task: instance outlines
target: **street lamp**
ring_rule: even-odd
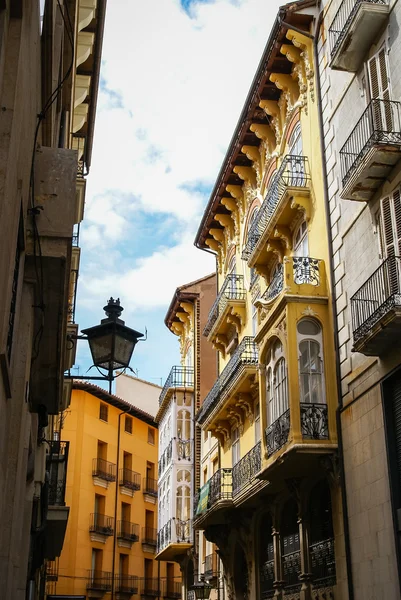
[[[144,335],[126,326],[124,321],[120,318],[123,308],[120,303],[120,299],[114,299],[111,297],[108,301],[107,305],[103,308],[106,314],[107,318],[101,320],[101,324],[82,330],[83,336],[70,336],[70,339],[84,339],[88,340],[94,366],[98,368],[107,370],[107,374],[102,377],[93,377],[77,376],[73,379],[92,379],[94,380],[105,379],[109,381],[109,392],[112,393],[112,382],[114,379],[114,371],[118,369],[124,369],[128,368],[135,347],[139,339]]]
[[[211,589],[212,591],[212,586],[209,584],[203,581],[199,581],[194,583],[191,589],[195,594],[196,599],[199,600],[207,600],[209,597]]]

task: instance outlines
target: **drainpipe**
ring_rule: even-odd
[[[117,516],[118,494],[118,490],[119,482],[118,484],[119,470],[120,442],[121,416],[129,412],[131,408],[128,408],[122,412],[118,416],[118,429],[117,448],[116,471],[115,501],[114,506],[114,519],[113,542],[112,567],[112,579],[111,600],[115,600],[115,560],[116,552],[117,530]]]
[[[323,160],[322,169],[324,185],[324,193],[327,236],[329,247],[330,276],[332,312],[333,316],[334,339],[336,359],[336,375],[338,399],[338,406],[336,412],[336,416],[338,441],[341,494],[342,498],[343,518],[348,590],[349,600],[354,600],[354,592],[349,528],[349,519],[346,488],[343,445],[343,441],[341,419],[341,412],[343,405],[341,390],[341,375],[339,357],[339,349],[338,326],[336,315],[335,287],[334,272],[333,247],[331,235],[329,205],[329,198],[327,180],[327,166],[323,122],[320,75],[318,57],[318,51],[317,47],[320,27],[323,21],[323,9],[320,13],[317,23],[313,42],[315,69],[317,82],[316,91],[320,136],[321,152]]]

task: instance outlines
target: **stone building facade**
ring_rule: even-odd
[[[369,2],[327,1],[322,3],[323,20],[318,39],[318,54],[321,97],[321,121],[324,139],[323,150],[327,173],[327,200],[330,216],[330,230],[338,348],[339,421],[349,533],[349,574],[355,599],[384,597],[393,599],[400,598],[399,570],[400,566],[399,530],[400,490],[400,409],[401,355],[399,346],[400,252],[401,117],[401,35],[401,3],[393,0],[373,0]]]
[[[66,336],[77,331],[74,321],[75,295],[79,260],[78,233],[83,214],[86,176],[90,166],[105,9],[105,0],[65,0],[56,1],[6,0],[0,3],[0,288],[2,292],[0,298],[0,575],[1,597],[5,600],[31,600],[44,597],[47,563],[60,556],[69,510],[65,503],[66,456],[60,446],[60,413],[68,406],[70,389],[64,382],[64,371],[73,365],[74,351]]]

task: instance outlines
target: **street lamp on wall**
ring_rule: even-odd
[[[84,339],[88,341],[93,361],[93,365],[108,372],[102,377],[73,376],[74,379],[105,380],[109,380],[109,392],[112,393],[112,383],[114,379],[114,371],[118,369],[124,369],[128,368],[135,347],[139,339],[143,338],[143,334],[126,326],[124,321],[120,318],[123,308],[120,303],[120,299],[115,299],[111,297],[108,301],[107,305],[103,308],[107,318],[101,320],[101,324],[82,330],[83,336],[69,336],[69,340]]]
[[[194,583],[191,589],[194,593],[196,600],[206,600],[209,598],[212,587],[211,585],[203,581],[199,581]]]

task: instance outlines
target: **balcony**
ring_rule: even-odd
[[[120,540],[125,541],[131,544],[139,541],[139,525],[128,521],[123,520],[118,522],[117,533],[117,538]]]
[[[218,576],[218,556],[214,551],[213,553],[205,557],[204,566],[204,580],[208,581],[216,579]]]
[[[219,415],[223,407],[223,402],[240,391],[246,393],[250,391],[250,377],[256,376],[258,361],[258,350],[253,337],[245,336],[216,381],[212,388],[206,397],[197,416],[198,423],[203,424],[207,419],[211,421],[211,417]]]
[[[163,598],[170,599],[172,600],[181,598],[182,592],[182,583],[180,582],[171,581],[167,580],[164,585],[163,596]]]
[[[374,195],[377,190],[389,176],[393,168],[401,158],[401,103],[393,101],[380,99],[374,99],[368,105],[349,137],[340,151],[340,163],[343,188],[341,194],[341,198],[360,201],[369,201]]]
[[[139,586],[138,585],[138,576],[120,574],[115,576],[115,591],[121,594],[130,596],[138,593]]]
[[[195,500],[195,512],[193,524],[194,529],[203,529],[210,525],[219,524],[222,518],[222,513],[226,513],[226,510],[219,510],[233,507],[232,498],[232,487],[233,481],[231,468],[222,468],[218,470],[200,490]],[[223,515],[223,522],[225,520]]]
[[[232,493],[234,499],[254,482],[255,476],[261,471],[261,443],[259,442],[232,468]]]
[[[45,552],[46,558],[52,560],[60,556],[64,541],[70,508],[65,505],[65,496],[69,446],[69,442],[65,441],[47,441],[49,452],[46,456],[46,469],[48,473],[48,505],[46,531]]]
[[[246,294],[244,283],[244,279],[242,275],[230,274],[226,278],[214,303],[209,313],[208,321],[204,329],[203,334],[211,341],[217,341],[219,345],[223,345],[225,350],[229,342],[227,336],[228,330],[234,325],[238,336],[245,320]]]
[[[258,315],[259,325],[257,338],[266,331],[273,321],[289,302],[299,302],[303,296],[306,302],[322,303],[327,304],[328,299],[326,281],[325,265],[323,260],[307,257],[293,257],[284,257],[283,264],[276,272],[263,295],[254,301],[258,309]]]
[[[116,575],[115,582],[115,592],[126,595],[131,595],[138,594],[138,588],[139,590],[138,581],[138,576],[120,574]]]
[[[157,535],[157,560],[174,560],[181,555],[185,555],[192,545],[192,535],[191,520],[181,520],[177,518],[169,520],[159,531]]]
[[[160,477],[164,472],[166,468],[170,465],[172,458],[172,452],[173,444],[172,440],[171,440],[168,445],[163,452],[160,459],[158,463],[158,476]]]
[[[309,546],[313,584],[314,589],[325,589],[336,584],[336,572],[334,539],[330,538],[325,540],[320,541]]]
[[[148,495],[152,497],[157,498],[158,490],[157,484],[157,480],[152,478],[147,477],[143,479],[143,493],[144,495]]]
[[[92,464],[92,476],[94,479],[94,484],[99,482],[95,480],[103,481],[108,483],[116,481],[116,465],[105,460],[101,458],[94,458]]]
[[[193,391],[194,385],[194,369],[191,367],[174,366],[172,368],[159,397],[159,406],[174,393],[178,390],[185,392],[186,391]]]
[[[94,570],[90,570],[88,573],[88,578],[86,588],[92,591],[106,592],[111,591],[112,587],[112,573]]]
[[[399,343],[401,327],[401,258],[393,256],[385,260],[381,265],[363,285],[351,298],[351,305],[352,323],[354,343],[353,350],[368,356],[380,356]]]
[[[145,577],[142,583],[141,595],[143,596],[156,597],[160,596],[161,591],[159,582],[157,578],[149,578]]]
[[[268,261],[268,255],[271,250],[268,242],[271,235],[275,238],[287,237],[287,229],[299,210],[309,215],[310,180],[308,162],[306,157],[289,155],[284,158],[280,167],[269,186],[266,196],[258,213],[249,230],[247,241],[242,254],[242,259],[247,261],[249,267],[256,267],[258,271],[265,274]],[[278,241],[273,241],[271,246],[275,245]]]
[[[303,440],[329,440],[328,419],[328,411],[327,404],[321,403],[300,403],[301,432]],[[290,440],[291,424],[290,408],[283,413],[275,421],[266,428],[265,433],[265,437],[268,456],[272,455],[282,448]]]
[[[154,553],[156,549],[157,543],[157,530],[153,528],[149,527],[142,527],[142,546],[144,551]]]
[[[331,54],[330,67],[334,69],[357,72],[370,47],[376,38],[388,16],[389,10],[388,0],[343,0],[329,29],[329,35]]]
[[[119,476],[119,486],[128,490],[135,491],[140,490],[140,474],[129,469],[124,467],[124,468],[120,469]]]
[[[90,533],[97,534],[107,537],[112,536],[114,531],[114,521],[113,517],[108,516],[98,513],[92,513],[90,516],[90,525],[89,529]]]

